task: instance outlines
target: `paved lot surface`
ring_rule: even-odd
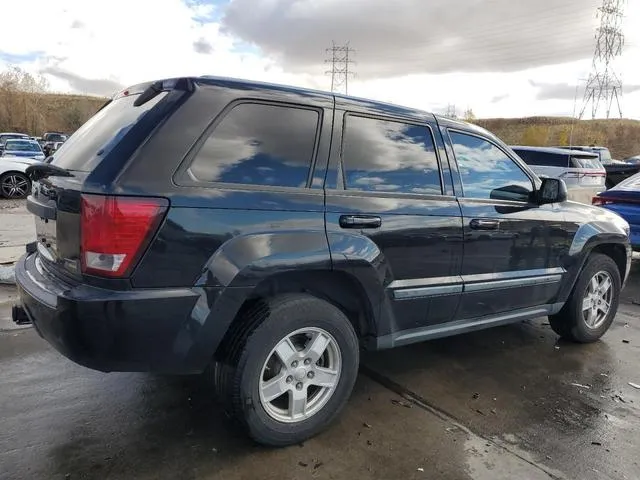
[[[95,372],[76,365],[59,355],[30,328],[15,328],[9,319],[11,302],[15,297],[14,287],[0,286],[0,479],[255,479],[350,478],[401,479],[640,479],[640,391],[628,383],[640,384],[640,305],[640,262],[636,261],[616,322],[602,341],[584,347],[560,342],[543,319],[366,355],[356,389],[343,416],[325,433],[301,446],[272,450],[253,445],[220,411],[207,388],[199,378]]]

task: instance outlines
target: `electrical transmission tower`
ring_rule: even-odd
[[[622,117],[621,101],[622,93],[622,82],[613,69],[613,60],[621,54],[624,43],[624,36],[621,27],[625,0],[602,0],[602,6],[598,8],[598,15],[600,19],[600,25],[596,32],[596,45],[593,58],[592,69],[587,82],[583,102],[583,106],[578,117],[581,118],[589,104],[591,104],[592,119],[595,118],[601,105],[605,105],[606,113],[606,118],[609,118],[614,99],[620,117]]]
[[[331,64],[331,70],[324,72],[331,75],[331,92],[348,94],[348,81],[350,77],[354,76],[353,72],[349,70],[350,65],[355,63],[350,57],[350,53],[355,53],[355,49],[350,48],[348,41],[345,45],[337,45],[332,41],[332,47],[326,49],[327,54],[330,54],[330,58],[326,59],[324,63]]]
[[[456,105],[454,104],[448,104],[447,107],[446,111],[445,116],[449,118],[456,119],[457,117],[457,112]]]

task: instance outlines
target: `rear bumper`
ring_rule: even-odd
[[[201,355],[194,355],[194,347],[198,330],[193,323],[203,322],[197,315],[196,302],[203,296],[210,301],[214,296],[212,291],[204,294],[196,289],[167,289],[116,291],[101,289],[83,284],[75,285],[66,284],[46,271],[36,254],[27,255],[18,260],[15,273],[22,307],[40,335],[61,353],[76,363],[99,371],[146,371],[166,373],[196,373],[202,371],[209,359]]]

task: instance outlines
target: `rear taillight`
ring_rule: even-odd
[[[601,197],[596,196],[592,198],[592,205],[601,206],[605,204],[606,203],[602,197]]]
[[[83,194],[81,210],[81,257],[83,273],[112,277],[122,277],[128,275],[139,257],[147,246],[163,218],[169,204],[167,200],[162,198],[150,198],[110,196]]]

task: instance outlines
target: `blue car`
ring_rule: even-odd
[[[601,206],[616,213],[625,219],[630,224],[630,239],[632,247],[634,251],[640,251],[640,173],[636,173],[611,188],[596,195],[592,200],[593,205]]]
[[[28,158],[43,161],[45,158],[45,154],[37,141],[29,139],[10,139],[5,142],[2,156],[7,157],[17,157]]]

